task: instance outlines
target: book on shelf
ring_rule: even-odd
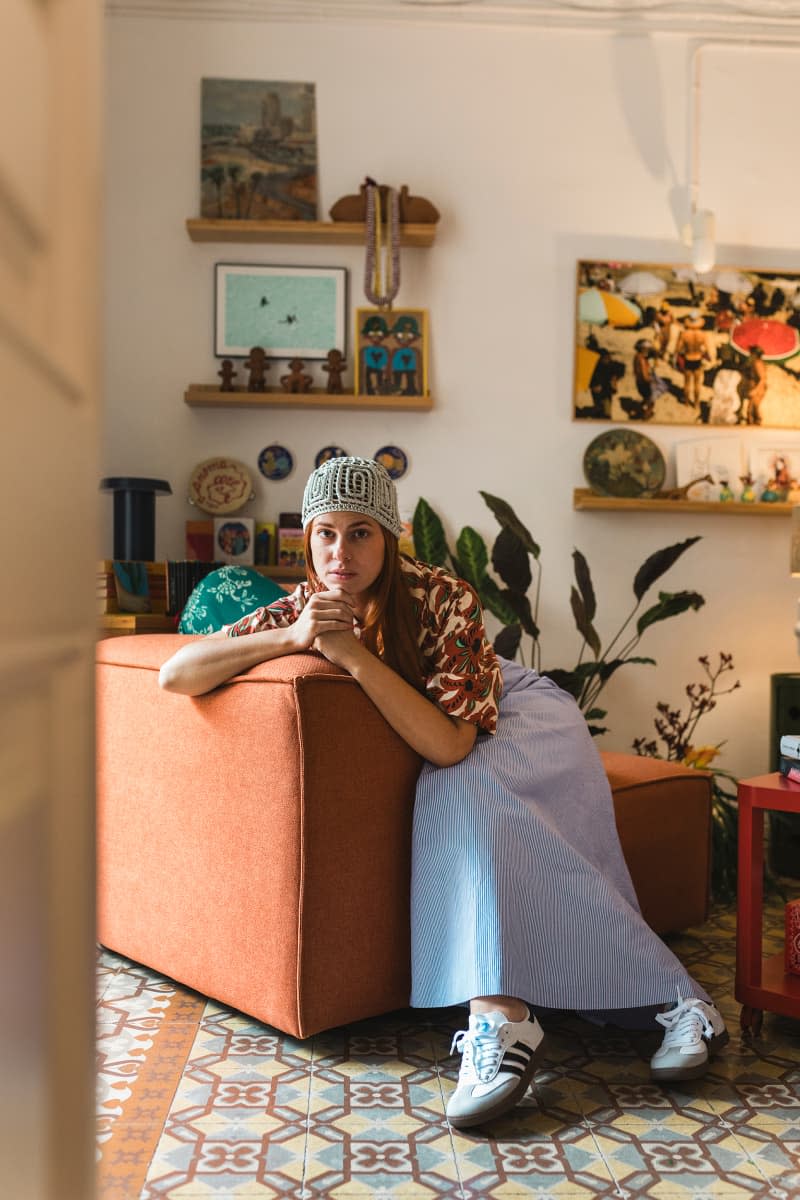
[[[800,783],[800,761],[781,755],[779,762],[779,769],[781,774],[786,778],[795,783]]]
[[[780,755],[786,758],[795,760],[800,762],[800,734],[788,734],[781,736],[779,746]]]

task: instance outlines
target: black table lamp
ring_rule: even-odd
[[[120,561],[153,561],[155,553],[155,494],[171,494],[172,490],[168,481],[156,479],[131,477],[107,477],[100,481],[100,490],[114,492],[114,559]]]

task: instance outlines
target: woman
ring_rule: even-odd
[[[709,1053],[728,1040],[723,1021],[709,999],[642,919],[617,837],[609,785],[583,718],[573,699],[543,676],[496,657],[486,638],[480,603],[469,585],[434,567],[398,555],[400,527],[395,488],[385,469],[370,459],[330,458],[309,477],[302,504],[309,578],[295,592],[178,651],[161,669],[161,686],[188,695],[200,695],[260,661],[313,649],[352,674],[394,729],[425,759],[415,803],[412,893],[412,1006],[425,1007],[470,1003],[469,1025],[453,1042],[463,1057],[457,1086],[447,1105],[448,1119],[458,1129],[480,1124],[512,1108],[526,1093],[544,1034],[528,1004],[580,1010],[594,1020],[608,1019],[610,1011],[630,1025],[630,1009],[643,1009],[651,1027],[656,1006],[673,1005],[654,1017],[667,1031],[650,1065],[653,1079],[673,1082],[705,1074]]]

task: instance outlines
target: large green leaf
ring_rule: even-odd
[[[587,614],[584,598],[573,585],[571,589],[570,601],[573,615],[578,631],[589,646],[596,658],[600,655],[601,648],[600,639]]]
[[[494,569],[510,590],[522,595],[526,593],[532,582],[532,577],[528,553],[522,541],[514,531],[504,526],[500,531],[493,545],[491,558]]]
[[[680,614],[690,609],[697,610],[704,605],[705,601],[703,596],[695,592],[687,591],[676,593],[659,593],[659,602],[643,613],[637,621],[637,633],[641,636],[645,629],[654,624]]]
[[[493,646],[496,653],[507,659],[513,660],[518,652],[522,631],[520,624],[505,626],[494,639]]]
[[[529,599],[526,595],[518,593],[507,588],[503,594],[514,611],[525,632],[536,640],[541,636],[539,629],[535,622]]]
[[[484,606],[505,625],[512,625],[518,623],[517,613],[509,601],[509,592],[500,589],[492,577],[486,574],[479,590],[480,598]]]
[[[579,550],[575,549],[572,554],[576,582],[583,601],[586,618],[588,622],[592,622],[596,613],[596,599],[590,571],[587,560]]]
[[[686,550],[700,540],[700,536],[694,536],[682,542],[669,546],[658,551],[649,556],[638,570],[634,579],[633,588],[636,597],[639,601],[649,588],[669,569]]]
[[[540,554],[540,548],[535,542],[527,529],[518,518],[509,504],[505,501],[486,492],[481,490],[480,494],[502,527],[511,529],[518,537],[526,549],[537,561]]]
[[[415,553],[419,559],[432,565],[443,567],[447,565],[448,555],[447,543],[441,520],[424,498],[419,498],[413,517],[413,533]]]
[[[467,526],[463,528],[456,542],[457,557],[460,568],[461,576],[477,590],[481,590],[486,574],[488,563],[488,553],[486,545],[481,535],[471,527]]]

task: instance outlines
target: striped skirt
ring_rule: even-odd
[[[599,755],[575,701],[546,677],[502,659],[504,686],[496,735],[480,735],[471,753],[458,764],[440,769],[426,763],[419,779],[415,801],[412,884],[412,1006],[431,1007],[461,1004],[476,996],[503,994],[518,997],[535,1006],[576,1010],[593,1019],[649,1025],[653,1007],[688,996],[709,998],[642,918],[617,835],[611,793]],[[640,1015],[618,1011],[647,1008]]]

